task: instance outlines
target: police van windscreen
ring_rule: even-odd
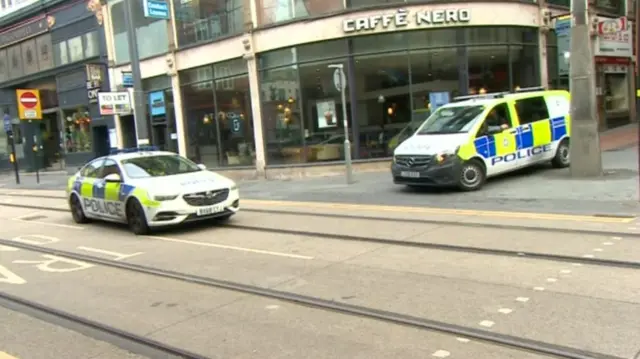
[[[201,171],[201,169],[193,162],[183,157],[176,155],[158,155],[154,156],[144,156],[122,160],[122,165],[129,178],[139,178],[158,177],[176,175]]]
[[[417,135],[438,134],[464,133],[470,131],[485,108],[483,105],[477,105],[473,106],[463,106],[440,108],[429,117],[418,132]]]

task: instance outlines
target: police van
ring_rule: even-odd
[[[465,191],[480,190],[487,178],[548,161],[556,168],[568,167],[570,163],[570,94],[563,90],[545,90],[541,88],[528,88],[509,92],[457,97],[450,103],[441,107],[425,120],[416,132],[395,149],[391,167],[394,183],[412,186],[456,186]]]
[[[146,234],[155,228],[215,218],[227,219],[239,211],[239,191],[234,181],[219,174],[207,170],[205,166],[196,164],[186,158],[171,152],[158,151],[154,146],[112,151],[111,155],[94,159],[69,178],[66,191],[73,220],[78,223],[85,223],[92,219],[122,223],[126,223],[135,234]]]

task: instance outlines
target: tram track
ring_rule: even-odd
[[[495,345],[538,354],[570,359],[622,359],[624,358],[602,353],[596,353],[575,348],[504,334],[442,322],[425,318],[334,301],[326,299],[214,278],[193,275],[165,269],[106,259],[88,255],[4,239],[0,239],[0,245],[56,256],[121,270],[213,288],[232,291],[291,303],[315,309],[329,311],[352,316],[356,316],[419,329],[467,338]],[[143,346],[148,349],[183,358],[204,358],[196,354],[187,352],[132,334],[67,313],[0,292],[0,305],[10,308],[21,307],[71,322],[116,338],[127,341],[129,345],[134,344]]]
[[[601,258],[593,258],[538,252],[482,247],[407,240],[395,239],[388,239],[344,234],[309,231],[292,229],[274,228],[241,224],[223,223],[219,227],[235,230],[319,238],[333,240],[347,241],[403,247],[407,247],[465,253],[494,256],[523,258],[555,262],[576,263],[598,266],[633,269],[640,269],[640,262]],[[67,213],[69,211],[61,208],[4,203],[0,203],[1,206]],[[606,234],[612,236],[628,236],[628,234],[615,232]],[[352,219],[361,219],[348,216]]]

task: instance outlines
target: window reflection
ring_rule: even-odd
[[[187,125],[188,153],[189,158],[198,163],[202,163],[210,167],[237,166],[253,166],[255,162],[255,145],[253,139],[253,124],[251,108],[251,98],[246,64],[244,60],[238,59],[196,69],[192,69],[181,74],[182,79],[210,79],[183,86],[182,91]],[[245,69],[242,73],[238,73],[241,68]],[[211,80],[216,73],[215,80]]]
[[[108,0],[112,24],[112,29],[114,37],[115,57],[115,62],[120,63],[129,62],[130,58],[124,13],[129,8],[124,1],[131,1],[135,2],[134,11],[130,15],[133,20],[136,32],[139,56],[143,59],[168,52],[168,43],[167,20],[148,18],[144,17],[143,4],[143,0]]]
[[[244,14],[243,0],[202,0],[198,1],[188,0],[173,0],[175,11],[175,15],[178,39],[179,45],[186,45],[209,41],[222,37],[242,33],[245,21]],[[248,18],[246,22],[251,22]]]
[[[509,59],[507,46],[485,46],[481,47],[468,47],[469,78],[469,94],[471,95],[486,92],[494,92],[509,91]]]
[[[295,19],[326,14],[340,10],[344,8],[343,0],[255,0],[258,13],[258,22],[260,26],[278,23]]]

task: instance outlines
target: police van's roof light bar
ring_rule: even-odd
[[[456,102],[474,99],[488,99],[499,98],[503,97],[506,93],[504,92],[499,92],[497,93],[490,93],[474,95],[460,96],[454,97],[452,102]]]
[[[531,87],[515,89],[514,92],[515,93],[532,92],[539,91],[543,91],[546,89],[542,86],[539,86],[535,87]]]
[[[110,154],[113,155],[117,154],[126,153],[144,152],[159,151],[158,147],[152,146],[141,146],[137,147],[120,149],[115,149],[111,150]]]

